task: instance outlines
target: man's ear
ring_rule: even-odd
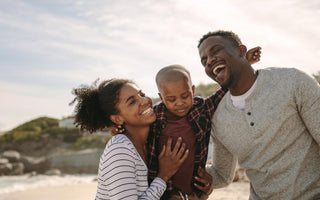
[[[240,57],[245,57],[246,55],[247,49],[245,45],[240,45],[238,48],[240,52]]]
[[[195,85],[192,85],[192,93],[194,97],[195,88]]]
[[[111,115],[110,117],[111,121],[118,125],[122,125],[124,122],[123,118],[119,115]]]

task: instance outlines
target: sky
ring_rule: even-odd
[[[0,0],[0,131],[7,131],[23,123],[41,116],[46,116],[60,119],[72,115],[74,106],[68,106],[74,97],[70,91],[82,84],[91,84],[98,78],[102,80],[113,78],[126,78],[134,80],[149,97],[157,97],[157,89],[154,79],[158,69],[173,64],[181,64],[190,70],[193,82],[196,86],[200,83],[213,83],[205,74],[198,55],[197,44],[202,35],[215,30],[231,30],[238,34],[248,49],[258,46],[262,47],[261,61],[252,66],[256,69],[271,67],[295,67],[311,75],[320,72],[319,58],[320,54],[320,0],[261,0],[257,1],[237,0],[110,0]]]

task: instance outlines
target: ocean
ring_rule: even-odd
[[[67,185],[81,183],[91,183],[95,181],[96,181],[97,175],[95,174],[80,174],[78,175],[69,175],[57,176],[39,175],[29,176],[31,175],[11,176],[0,176],[0,195],[18,191],[23,191],[25,190],[38,188],[44,186]]]

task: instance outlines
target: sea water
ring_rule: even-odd
[[[83,174],[79,175],[68,175],[58,176],[38,175],[32,176],[28,175],[14,176],[0,176],[0,195],[3,194],[19,191],[25,191],[23,190],[33,189],[45,186],[49,186],[68,185],[82,183],[91,183],[95,181],[97,176],[96,174]]]

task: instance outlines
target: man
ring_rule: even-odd
[[[206,74],[222,86],[228,88],[228,92],[221,101],[212,120],[212,130],[214,146],[213,165],[206,170],[213,176],[214,188],[222,187],[230,183],[233,178],[237,161],[245,169],[250,180],[250,199],[286,200],[299,199],[320,199],[320,88],[318,83],[308,75],[295,69],[281,68],[269,68],[256,71],[251,67],[246,58],[246,48],[241,42],[238,36],[232,32],[222,31],[216,31],[204,35],[199,42],[198,48],[202,64],[205,68]]]

